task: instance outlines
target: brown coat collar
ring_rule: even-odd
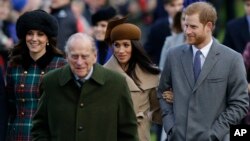
[[[138,91],[145,90],[157,87],[159,82],[159,75],[156,75],[150,74],[141,70],[137,64],[136,67],[136,73],[141,82],[140,87],[138,87],[131,77],[126,74],[122,69],[118,63],[117,59],[113,56],[110,59],[104,66],[105,67],[122,74],[122,75],[126,77],[126,80],[128,84],[130,91]]]

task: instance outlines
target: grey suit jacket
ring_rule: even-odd
[[[229,126],[232,124],[238,124],[245,115],[246,115],[249,103],[248,100],[247,84],[245,68],[243,62],[242,56],[229,48],[220,44],[216,41],[213,41],[211,48],[205,61],[196,84],[194,80],[193,69],[193,58],[192,47],[188,45],[185,45],[169,49],[158,89],[158,96],[163,114],[163,118],[164,128],[167,133],[172,133],[168,136],[169,140],[176,141],[205,141],[222,140],[225,135],[229,133]],[[173,104],[170,104],[164,101],[162,97],[162,93],[169,88],[173,88],[174,100]]]

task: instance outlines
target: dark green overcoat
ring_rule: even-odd
[[[91,78],[85,82],[82,88],[79,88],[76,84],[72,76],[69,65],[62,68],[50,72],[45,75],[41,87],[42,97],[41,97],[38,110],[33,119],[32,137],[34,141],[138,141],[136,116],[134,112],[129,90],[125,80],[121,75],[112,71],[108,70],[97,64],[95,64]]]

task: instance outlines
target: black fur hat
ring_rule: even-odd
[[[96,25],[98,23],[96,22],[103,21],[107,21],[111,19],[117,15],[115,14],[117,14],[115,9],[112,7],[105,7],[107,8],[103,8],[99,10],[94,14],[93,14],[91,18],[93,19],[91,19],[92,21],[92,25]]]
[[[42,10],[33,10],[35,11],[30,11],[25,13],[18,18],[16,25],[16,29],[17,37],[20,39],[24,39],[26,35],[29,30],[40,30],[44,32],[47,36],[52,37],[56,37],[58,33],[58,23],[56,19],[53,16]]]

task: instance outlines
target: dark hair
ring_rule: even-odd
[[[103,21],[108,21],[114,17],[115,17],[117,13],[115,9],[116,8],[114,8],[110,6],[108,7],[104,7],[100,9],[95,13],[91,16],[92,25],[96,26],[98,22]]]
[[[173,20],[173,24],[172,28],[175,33],[179,33],[183,32],[181,21],[182,21],[182,11],[178,11],[174,17]]]
[[[163,4],[166,5],[166,4],[170,4],[174,1],[176,0],[163,0]]]
[[[128,70],[127,68],[126,72],[135,82],[138,86],[140,86],[139,83],[141,82],[137,76],[135,70],[136,64],[145,72],[147,72],[153,74],[158,74],[160,73],[160,69],[154,64],[153,64],[151,60],[148,56],[143,48],[141,43],[137,40],[131,40],[132,50],[132,54],[130,59],[128,63]]]
[[[15,45],[13,49],[10,52],[10,59],[9,63],[12,65],[17,65],[22,63],[23,55],[25,55],[29,54],[29,50],[26,44],[25,39],[20,39],[17,45]],[[65,57],[65,56],[64,52],[63,52],[57,48],[56,49],[56,44],[57,42],[56,37],[48,37],[49,45],[46,45],[46,52],[49,52],[55,55],[56,56]]]

